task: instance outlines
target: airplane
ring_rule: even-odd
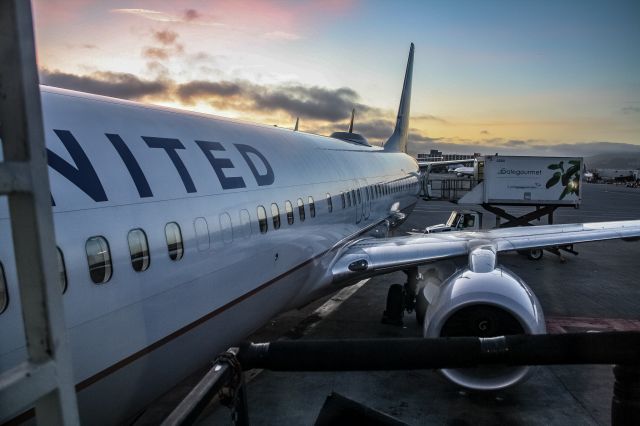
[[[290,310],[366,278],[399,270],[413,272],[419,266],[446,259],[467,259],[467,264],[447,277],[428,276],[422,281],[409,279],[425,336],[480,335],[545,332],[544,317],[538,299],[519,277],[497,264],[498,253],[529,248],[640,236],[640,220],[515,228],[415,236],[391,236],[415,206],[419,195],[419,166],[407,153],[414,48],[411,44],[394,133],[381,148],[353,138],[330,138],[272,126],[252,124],[208,115],[42,86],[41,93],[56,239],[60,283],[81,419],[86,424],[128,423],[155,399],[279,313]],[[0,249],[0,371],[5,371],[24,360],[26,352],[12,245],[3,243]],[[529,367],[476,371],[448,370],[443,373],[454,382],[473,389],[500,389],[524,380]],[[0,241],[11,238],[6,197],[0,198]],[[22,421],[33,415],[26,407],[11,407]]]
[[[472,177],[474,174],[474,167],[458,167],[453,170],[453,171],[458,177],[467,176]]]

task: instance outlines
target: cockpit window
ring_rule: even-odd
[[[90,276],[93,282],[97,284],[102,284],[108,282],[112,275],[112,264],[109,246],[107,240],[101,236],[95,236],[88,239],[85,246],[89,269]]]
[[[145,271],[149,266],[150,260],[148,244],[146,235],[142,229],[132,229],[128,235],[128,242],[133,269],[138,272]]]

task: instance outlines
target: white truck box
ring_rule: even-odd
[[[482,172],[483,181],[470,192],[459,200],[459,204],[512,204],[535,205],[571,205],[578,206],[581,202],[581,193],[583,162],[581,157],[508,156],[494,155],[485,157]]]

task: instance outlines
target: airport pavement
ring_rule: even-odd
[[[327,396],[333,391],[411,424],[481,425],[500,424],[546,425],[550,424],[573,425],[609,424],[613,377],[611,366],[552,366],[538,367],[527,382],[501,392],[481,393],[463,391],[433,371],[402,371],[319,373],[290,373],[263,371],[250,381],[247,390],[251,425],[304,425],[313,424]],[[529,284],[540,300],[552,332],[624,329],[640,330],[640,242],[607,241],[576,246],[579,256],[566,255],[566,262],[547,252],[541,261],[533,261],[514,253],[500,255],[499,262],[515,272]],[[336,309],[303,333],[301,325],[294,334],[290,331],[313,312],[324,300],[302,310],[283,314],[249,339],[256,341],[272,340],[287,334],[309,339],[328,338],[402,337],[420,336],[414,317],[406,316],[404,327],[380,324],[380,320],[389,284],[404,282],[404,273],[394,273],[372,279],[346,300],[335,303]],[[557,212],[555,223],[566,223],[640,218],[640,190],[609,185],[584,184],[584,203],[580,209],[566,208]],[[413,214],[401,229],[405,230],[443,222],[456,205],[441,201],[420,201]],[[201,424],[231,424],[228,409],[215,406]],[[491,214],[485,214],[485,226],[496,223]]]

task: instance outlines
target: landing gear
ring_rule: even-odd
[[[527,256],[528,259],[538,261],[542,259],[544,253],[542,248],[533,248],[528,251]]]
[[[419,290],[418,283],[422,278],[417,268],[412,268],[404,271],[407,276],[407,281],[404,285],[398,284],[394,284],[390,286],[387,297],[386,309],[383,314],[381,322],[385,324],[404,326],[403,318],[405,310],[410,313],[416,309],[416,296]]]
[[[386,307],[381,322],[387,324],[400,326],[404,326],[403,317],[405,308],[404,304],[405,294],[403,286],[400,284],[394,284],[390,286],[387,297]]]

